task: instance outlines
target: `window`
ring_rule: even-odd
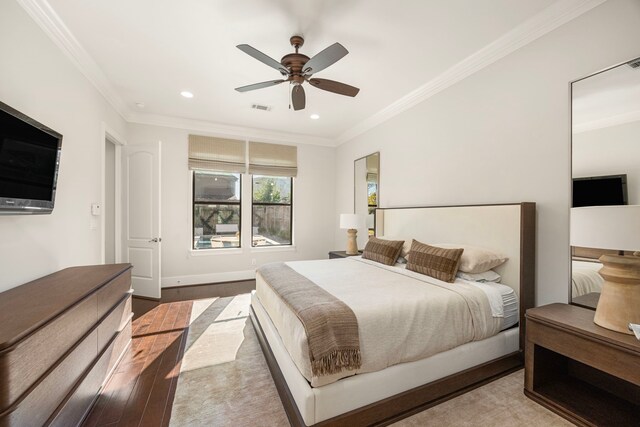
[[[192,249],[227,248],[240,248],[242,243],[241,208],[242,175],[251,179],[252,218],[250,224],[244,224],[245,240],[251,228],[252,246],[275,246],[292,244],[292,192],[293,178],[297,173],[297,147],[284,145],[189,134],[189,168],[193,173],[193,200]]]
[[[228,248],[240,248],[241,236],[241,200],[240,196],[241,180],[241,174],[194,170],[193,175],[193,249]]]
[[[252,190],[252,246],[267,246],[292,245],[292,177],[277,177],[258,175],[253,175]]]
[[[368,210],[367,222],[368,232],[368,236],[375,236],[375,230],[372,224],[374,224],[372,220],[375,215],[375,211],[378,206],[377,199],[377,192],[378,188],[377,179],[377,175],[373,174],[367,174],[367,188]]]

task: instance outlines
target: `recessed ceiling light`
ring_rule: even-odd
[[[141,102],[137,102],[135,103],[136,107],[137,107],[141,109],[143,109],[145,106],[145,104]]]
[[[321,117],[317,114],[311,114],[310,117],[311,119],[316,120],[320,118]]]
[[[193,98],[194,96],[195,95],[191,92],[187,91],[183,91],[179,93],[186,98]]]

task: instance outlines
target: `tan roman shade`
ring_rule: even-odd
[[[189,135],[189,169],[207,170],[238,173],[246,173],[246,166],[245,162],[246,156],[246,145],[244,141],[206,136],[194,135]]]
[[[276,176],[286,176],[295,177],[297,174],[297,147],[293,146],[253,142],[249,142],[249,174]]]

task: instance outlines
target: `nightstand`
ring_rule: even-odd
[[[359,251],[358,254],[354,255],[348,255],[347,256],[346,251],[330,251],[329,254],[329,259],[342,258],[346,258],[350,256],[362,255],[362,251]]]
[[[640,421],[640,342],[634,336],[611,331],[593,323],[595,311],[571,305],[561,304],[553,304],[527,310],[526,317],[525,378],[525,395],[576,424],[583,426],[637,426]]]

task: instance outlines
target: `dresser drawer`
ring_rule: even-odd
[[[130,318],[132,313],[131,305],[132,299],[130,295],[129,295],[115,307],[113,307],[111,311],[98,327],[98,351],[100,352],[121,329]]]
[[[0,376],[3,380],[0,386],[0,413],[11,405],[28,389],[77,342],[94,326],[97,320],[96,312],[97,302],[96,295],[91,295],[45,326],[15,345],[4,350],[0,355]]]
[[[7,413],[0,417],[0,427],[29,426],[42,426],[50,415],[60,404],[82,376],[86,370],[97,356],[97,329],[95,329],[74,348],[61,363],[56,366],[46,377],[21,400],[16,403]]]
[[[130,341],[131,333],[131,320],[129,315],[125,324],[123,324],[121,330],[114,332],[117,334],[107,345],[98,360],[87,375],[83,378],[78,386],[59,407],[48,423],[48,427],[65,427],[78,425],[89,411],[101,388],[105,379],[114,367],[125,351]]]
[[[117,304],[120,299],[131,289],[131,270],[127,270],[97,291],[98,318],[100,318],[106,314],[113,306]]]

